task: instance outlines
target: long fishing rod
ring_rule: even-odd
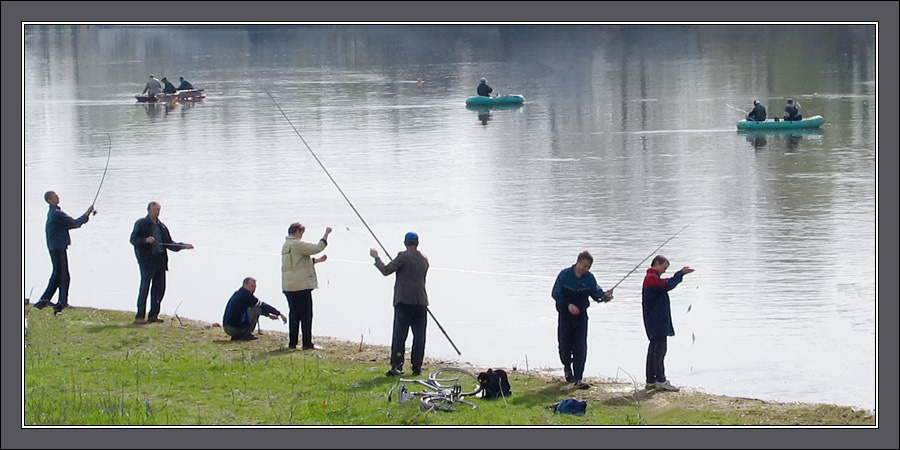
[[[268,90],[263,88],[267,95],[273,102],[276,107],[287,121],[304,144],[316,161],[320,166],[367,229],[389,259],[393,261],[389,253],[377,237],[371,228],[358,211],[314,152],[288,117]],[[426,310],[435,323],[448,340],[456,352],[461,355],[460,351],[439,322],[426,305]]]
[[[645,262],[648,259],[652,256],[664,246],[691,225],[691,224],[686,225],[680,230],[670,237],[639,263],[615,285],[609,290],[613,290],[617,287]]]
[[[104,169],[100,184],[96,193],[93,201],[90,207],[94,207],[94,206],[98,197],[104,181],[105,181],[105,177],[107,172],[110,159],[111,155],[111,137],[108,131],[108,140],[109,144],[108,149],[108,155],[105,168]],[[96,215],[98,213],[94,210],[92,215]]]

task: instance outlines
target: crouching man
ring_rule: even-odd
[[[275,308],[257,299],[254,294],[257,284],[254,278],[248,277],[243,280],[242,287],[233,294],[226,305],[223,320],[223,330],[230,336],[232,341],[254,340],[259,338],[252,334],[257,325],[260,314],[264,315],[273,320],[280,318],[286,324],[287,318]]]

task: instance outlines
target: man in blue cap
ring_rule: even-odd
[[[417,250],[419,240],[418,235],[412,231],[405,235],[404,242],[407,251],[398,252],[397,258],[385,265],[380,258],[376,249],[370,249],[370,254],[375,260],[375,265],[382,274],[386,276],[396,272],[393,301],[394,311],[393,330],[390,361],[391,369],[387,372],[388,376],[402,375],[406,341],[410,327],[412,328],[413,338],[411,353],[411,362],[414,376],[421,374],[425,348],[428,298],[425,286],[426,276],[429,266],[427,258]]]

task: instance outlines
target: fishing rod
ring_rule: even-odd
[[[304,144],[311,154],[358,217],[381,248],[386,256],[392,261],[390,254],[377,237],[371,228],[358,211],[347,196],[340,187],[321,161],[308,144],[268,90],[263,88],[267,95],[273,102],[276,107],[287,121]],[[462,355],[460,351],[439,322],[426,305],[426,311],[450,343],[458,355]]]
[[[95,197],[90,207],[94,207],[94,206],[98,197],[104,181],[107,172],[110,159],[111,155],[111,137],[108,131],[108,143],[109,141],[108,155],[106,163],[99,187],[95,195]],[[94,210],[92,215],[96,215],[98,211]]]
[[[652,256],[664,246],[691,225],[691,224],[686,225],[680,230],[670,237],[639,263],[627,274],[617,283],[609,290],[613,290],[617,287],[645,262],[648,259]]]

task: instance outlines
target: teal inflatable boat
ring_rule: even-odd
[[[484,106],[507,105],[520,105],[524,103],[524,97],[521,95],[504,95],[496,97],[491,97],[477,96],[468,98],[466,101],[466,106]]]
[[[817,115],[798,121],[789,121],[770,119],[763,121],[753,121],[743,120],[736,123],[739,130],[771,130],[794,129],[798,129],[817,128],[824,124],[825,120],[822,116]]]

